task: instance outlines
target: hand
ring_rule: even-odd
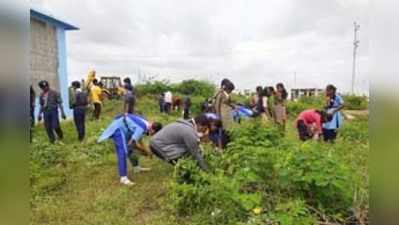
[[[42,116],[40,114],[38,117],[38,118],[39,123],[42,119]]]
[[[61,118],[62,116],[62,120],[63,118],[65,121],[66,117],[65,113],[62,113]]]
[[[131,140],[133,139],[129,140],[128,144],[130,147],[133,143],[133,140]]]

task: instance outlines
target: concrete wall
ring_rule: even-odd
[[[58,61],[57,33],[57,29],[53,26],[31,18],[30,21],[30,68],[32,84],[37,94],[41,92],[36,84],[41,80],[47,80],[50,84],[53,89],[60,90],[59,84],[58,69],[59,62]]]

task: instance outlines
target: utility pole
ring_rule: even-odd
[[[357,49],[359,45],[359,40],[357,38],[357,33],[360,28],[360,25],[355,22],[354,23],[354,39],[353,46],[354,44],[353,53],[353,57],[352,74],[352,78],[351,91],[353,95],[354,93],[355,80],[356,70],[356,59]]]
[[[294,89],[296,89],[297,83],[297,74],[295,70],[294,75]]]

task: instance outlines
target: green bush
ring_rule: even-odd
[[[353,139],[342,139],[335,145],[314,142],[310,141],[305,143],[287,140],[277,133],[275,127],[261,126],[258,120],[247,121],[236,127],[230,133],[232,140],[223,154],[217,153],[208,145],[205,150],[205,158],[211,170],[207,173],[201,171],[193,160],[181,160],[176,168],[172,184],[173,202],[174,207],[179,215],[191,217],[194,224],[313,224],[317,221],[327,218],[331,221],[342,222],[351,216],[350,210],[355,201],[353,197],[355,191],[367,190],[365,178],[356,171],[365,167],[364,160],[352,161],[355,156],[344,151],[345,147],[349,145]],[[364,195],[363,200],[369,198]],[[356,133],[361,129],[352,131]],[[361,201],[363,205],[368,203]]]
[[[210,83],[206,81],[194,80],[185,80],[175,86],[175,91],[180,93],[184,95],[189,95],[200,96],[204,98],[208,98],[212,96],[215,92],[215,85]]]
[[[314,109],[322,109],[325,105],[324,99],[322,95],[318,96],[314,96],[308,97],[306,96],[302,97],[295,101],[287,101],[287,112],[290,117],[295,117],[304,110],[313,108]]]
[[[171,91],[175,94],[180,95],[200,96],[206,98],[210,97],[214,94],[215,90],[215,85],[210,83],[206,81],[192,80],[185,80],[180,83],[171,83],[166,80],[161,81],[149,81],[143,84],[139,84],[135,86],[135,91],[138,96],[153,95],[158,95],[167,91]]]
[[[343,96],[345,104],[345,109],[350,110],[366,110],[368,107],[368,98],[365,96],[347,95],[345,95]]]
[[[135,85],[135,92],[137,96],[154,95],[158,95],[167,91],[174,91],[173,88],[169,82],[165,80],[161,81],[149,81],[143,84],[141,84]]]

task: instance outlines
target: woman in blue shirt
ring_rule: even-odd
[[[113,121],[104,131],[99,138],[97,142],[101,142],[107,139],[112,139],[115,145],[118,164],[118,170],[120,178],[120,183],[127,185],[133,185],[134,183],[129,180],[127,176],[127,165],[126,161],[132,155],[133,151],[132,149],[136,149],[142,152],[147,155],[151,154],[149,148],[143,144],[142,138],[146,134],[153,135],[162,128],[162,124],[154,122],[151,123],[139,116],[134,114],[124,114],[116,117]],[[138,167],[138,162],[133,162],[131,159],[132,165]]]
[[[344,105],[344,101],[342,97],[336,93],[336,88],[335,86],[330,84],[326,87],[326,91],[327,103],[325,107],[329,117],[329,122],[325,122],[323,125],[323,135],[324,141],[329,142],[334,142],[337,136],[337,129],[339,129],[342,125],[343,121],[343,117],[341,111],[343,109]]]

